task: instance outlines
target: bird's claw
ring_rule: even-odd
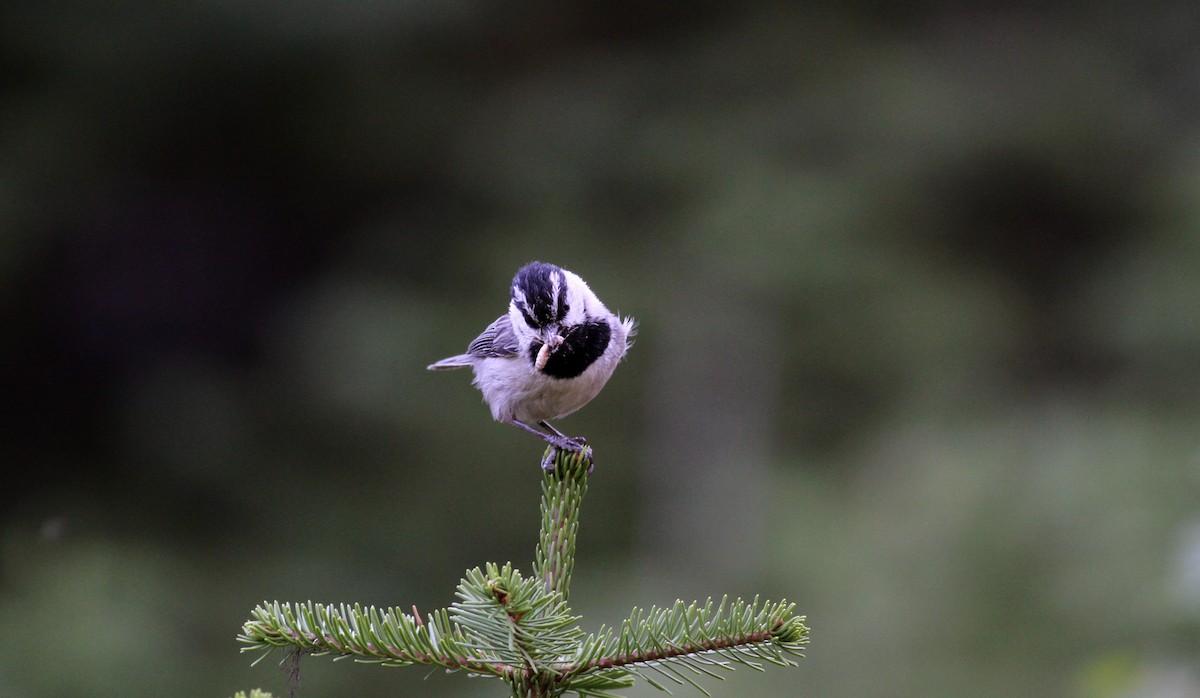
[[[555,462],[560,451],[564,451],[583,455],[587,449],[586,454],[589,461],[589,473],[595,465],[591,461],[591,453],[587,446],[587,440],[583,437],[569,437],[556,435],[545,438],[551,447],[543,456],[541,463],[542,469],[552,473],[555,469]]]

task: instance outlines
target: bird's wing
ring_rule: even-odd
[[[471,342],[468,348],[468,355],[479,357],[509,357],[516,356],[519,352],[519,343],[511,325],[511,320],[507,315],[503,315],[492,323],[476,338]]]

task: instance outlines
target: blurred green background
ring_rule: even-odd
[[[716,695],[1181,697],[1200,695],[1200,65],[1196,3],[842,3],[835,8],[771,2],[167,2],[7,2],[0,10],[0,379],[5,399],[0,500],[0,698],[170,695],[216,698],[254,687],[284,692],[275,657],[252,667],[234,638],[256,603],[279,599],[440,608],[465,569],[490,560],[529,566],[537,529],[539,443],[491,420],[466,374],[428,374],[427,363],[458,351],[504,309],[510,275],[531,258],[555,262],[584,276],[609,307],[639,319],[639,340],[603,395],[559,427],[592,440],[598,463],[584,512],[572,601],[589,631],[621,619],[631,606],[725,594],[788,597],[810,618],[813,646],[799,669],[733,673]],[[497,696],[504,687],[459,676],[306,659],[301,696]]]

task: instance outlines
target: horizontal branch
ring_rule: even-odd
[[[310,602],[296,604],[274,602],[255,607],[252,620],[246,622],[238,639],[246,645],[241,651],[263,651],[265,656],[281,646],[319,655],[332,654],[355,657],[359,661],[376,662],[391,666],[422,664],[497,676],[503,675],[508,667],[476,656],[464,647],[462,633],[449,619],[445,609],[430,614],[425,620],[397,609],[381,611],[372,606],[365,609],[356,604],[335,606]]]
[[[676,645],[666,643],[658,647],[612,656],[600,657],[588,663],[585,668],[611,669],[625,667],[630,665],[654,663],[683,656],[710,653],[720,653],[724,650],[743,651],[761,650],[763,646],[782,646],[779,639],[782,635],[793,634],[796,630],[788,625],[799,623],[803,628],[801,619],[792,619],[787,622],[779,618],[773,627],[762,631],[743,634],[731,637],[717,637],[695,642],[688,642]],[[783,658],[782,664],[795,664]]]
[[[572,662],[559,664],[554,667],[564,679],[596,672],[621,674],[632,673],[658,688],[667,690],[646,674],[644,669],[651,669],[676,683],[691,685],[708,695],[705,690],[681,670],[721,679],[714,669],[731,670],[735,664],[761,670],[764,662],[782,666],[796,666],[792,657],[803,657],[802,651],[809,639],[803,616],[794,615],[794,604],[784,602],[760,604],[757,598],[749,604],[739,599],[730,604],[725,597],[715,609],[711,598],[703,605],[678,602],[669,609],[651,608],[647,613],[635,608],[618,633],[606,628],[586,639]]]

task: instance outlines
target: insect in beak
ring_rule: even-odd
[[[536,370],[540,372],[544,369],[550,357],[555,349],[564,342],[564,338],[556,333],[552,334],[547,332],[544,337],[544,342],[538,352],[535,363]]]

